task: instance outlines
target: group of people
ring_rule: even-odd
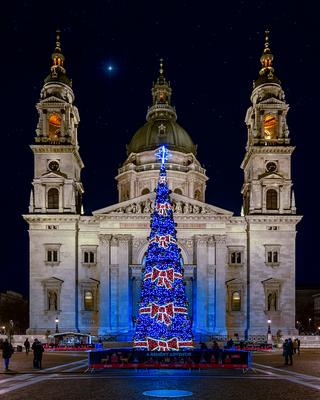
[[[296,354],[300,355],[300,341],[297,337],[293,342],[291,338],[288,338],[287,340],[286,338],[283,344],[283,356],[285,359],[285,365],[293,365],[293,355]]]
[[[39,369],[41,369],[42,363],[42,355],[44,351],[44,348],[41,342],[36,338],[31,346],[30,342],[29,341],[27,337],[24,343],[26,354],[27,355],[28,355],[30,351],[30,346],[33,352],[33,367]],[[9,365],[10,359],[13,353],[14,353],[14,349],[12,345],[6,338],[2,344],[2,357],[4,360],[5,371],[8,372],[9,370]]]

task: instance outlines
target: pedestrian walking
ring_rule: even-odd
[[[13,346],[9,343],[8,339],[5,339],[2,345],[2,357],[4,360],[5,371],[9,371],[9,362],[11,357],[14,352]]]
[[[295,339],[297,340],[297,347],[298,355],[300,355],[300,339],[299,338]]]
[[[42,357],[44,350],[43,346],[40,341],[36,338],[33,343],[32,345],[33,355],[34,355],[33,360],[33,364],[34,368],[36,368],[41,369],[42,365]]]
[[[30,350],[30,343],[28,339],[27,337],[24,343],[25,351],[26,351],[26,355],[28,355]]]

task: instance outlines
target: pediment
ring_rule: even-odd
[[[284,101],[280,100],[275,97],[270,97],[270,98],[263,100],[258,104],[279,104],[283,105],[285,104]]]
[[[270,172],[272,173],[266,172],[265,172],[259,176],[259,179],[267,178],[270,179],[284,179],[283,176],[275,172]]]
[[[41,101],[42,105],[44,103],[50,103],[55,102],[64,103],[64,101],[60,98],[56,96],[50,96],[48,97],[47,97]]]
[[[55,287],[60,286],[62,285],[64,281],[58,278],[54,277],[49,277],[51,278],[47,278],[43,280],[42,279],[42,284],[48,286]]]
[[[244,281],[240,279],[236,278],[234,278],[229,280],[228,280],[224,283],[228,286],[240,286],[244,284]]]
[[[233,212],[193,199],[185,196],[174,193],[170,195],[175,215],[179,214],[184,215],[215,215],[232,216]],[[151,213],[153,209],[153,206],[156,194],[154,193],[151,193],[144,195],[119,203],[100,209],[93,211],[93,215],[104,214],[143,214],[147,215]]]
[[[269,278],[260,282],[265,286],[265,285],[270,286],[274,285],[275,286],[281,285],[282,281],[278,279],[273,278]]]
[[[67,178],[67,175],[59,171],[49,171],[45,173],[40,177],[51,178],[55,178],[60,177]]]

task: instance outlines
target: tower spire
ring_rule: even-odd
[[[164,71],[164,67],[163,60],[164,62],[163,58],[160,58],[160,64],[159,75],[158,82],[163,84],[165,82]]]
[[[160,57],[159,75],[151,90],[153,103],[151,107],[148,110],[147,116],[147,120],[160,117],[160,115],[163,120],[164,113],[165,114],[176,121],[177,117],[174,107],[171,106],[171,98],[172,90],[164,75],[164,59]]]
[[[55,51],[56,53],[59,52],[61,53],[61,47],[60,36],[61,32],[58,28],[56,31],[56,44]]]
[[[254,83],[254,88],[263,84],[268,83],[275,83],[280,84],[280,80],[275,76],[274,72],[273,61],[274,57],[270,49],[270,45],[269,38],[270,31],[267,29],[265,32],[265,40],[263,52],[260,58],[260,61],[262,66],[259,72],[259,77]]]
[[[67,77],[65,68],[64,67],[64,62],[65,58],[62,52],[61,45],[61,32],[58,28],[56,31],[56,40],[54,52],[53,52],[51,57],[52,59],[52,64],[50,73],[46,79],[45,78],[45,83],[47,83],[51,81],[57,82],[61,82],[68,85],[69,86],[71,86],[71,80]]]

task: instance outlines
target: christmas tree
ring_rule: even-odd
[[[191,323],[188,314],[188,305],[184,288],[180,251],[177,244],[176,233],[169,193],[165,164],[169,152],[163,145],[157,154],[161,161],[160,175],[156,191],[156,197],[154,210],[151,216],[151,232],[149,238],[149,244],[146,256],[145,268],[143,279],[140,305],[133,345],[136,348],[158,351],[165,351],[189,349],[193,347]]]

